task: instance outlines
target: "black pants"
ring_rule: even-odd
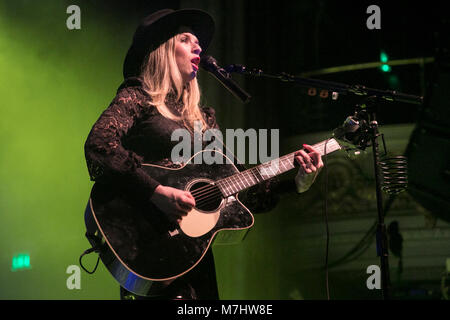
[[[211,247],[196,267],[184,275],[178,278],[162,291],[160,296],[147,297],[136,295],[121,287],[120,288],[120,296],[121,300],[135,299],[138,300],[162,300],[185,299],[190,300],[194,299],[207,300],[219,300],[214,260]]]

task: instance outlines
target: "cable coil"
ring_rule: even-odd
[[[396,157],[384,158],[380,163],[381,170],[383,178],[382,190],[388,194],[395,195],[404,191],[407,189],[408,179],[407,158],[403,156],[394,156]]]

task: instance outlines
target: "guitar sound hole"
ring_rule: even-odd
[[[210,211],[212,212],[217,211],[222,201],[222,195],[220,189],[216,186],[210,183],[202,181],[203,182],[197,182],[192,185],[190,189],[191,194],[194,196],[196,203],[196,208],[203,211]]]

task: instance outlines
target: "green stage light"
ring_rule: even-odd
[[[16,271],[26,269],[31,269],[30,259],[30,255],[26,253],[22,253],[14,256],[12,260],[12,268],[11,266],[12,271]]]
[[[380,54],[380,62],[385,63],[387,63],[389,59],[387,54],[385,53],[387,52],[381,51]]]
[[[391,71],[391,67],[386,63],[389,61],[389,58],[385,51],[381,51],[380,54],[380,62],[383,63],[380,67],[381,71],[385,72],[389,72]]]
[[[385,64],[384,63],[381,67],[381,70],[384,72],[389,72],[391,71],[391,67],[389,65]]]

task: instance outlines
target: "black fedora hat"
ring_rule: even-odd
[[[183,9],[177,10],[167,9],[163,9],[149,15],[142,19],[134,34],[132,43],[125,58],[123,68],[123,76],[126,78],[139,75],[141,71],[141,67],[147,54],[156,49],[163,43],[175,35],[191,29],[198,39],[203,52],[207,49],[212,39],[214,32],[214,22],[211,16],[204,11],[197,9]]]

